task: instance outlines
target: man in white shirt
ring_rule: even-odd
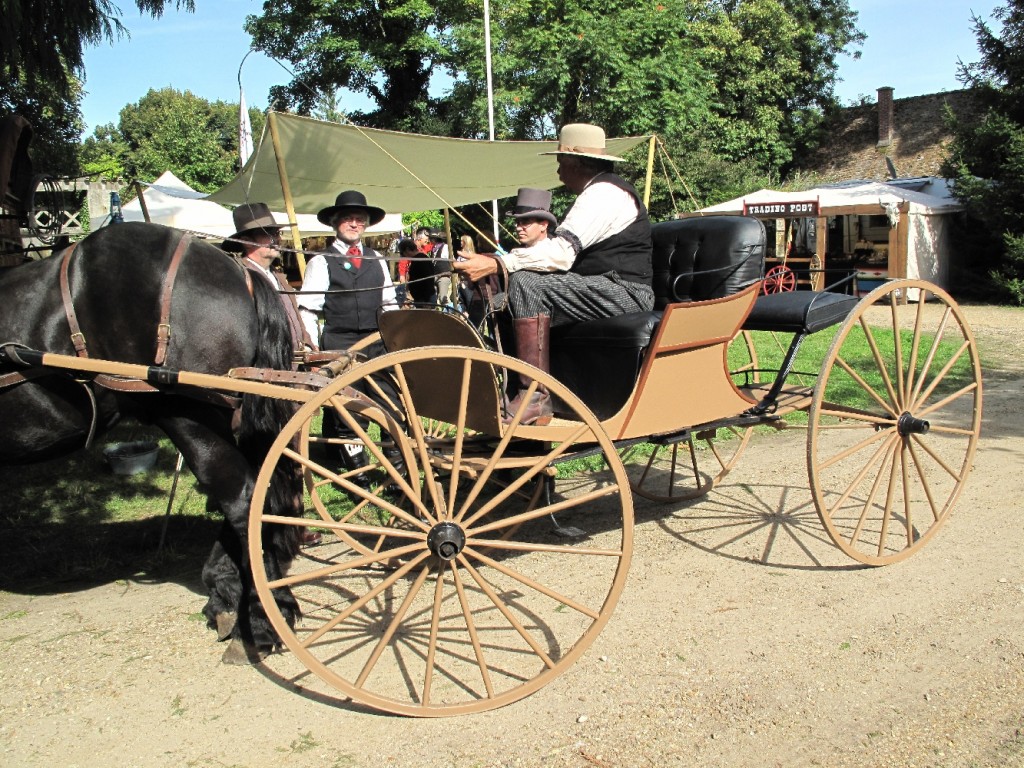
[[[345,350],[363,338],[378,331],[377,313],[382,307],[386,310],[398,308],[396,292],[385,258],[361,241],[366,228],[382,221],[386,211],[369,205],[361,192],[350,190],[337,195],[334,205],[322,209],[317,215],[319,222],[335,228],[336,238],[329,250],[311,258],[307,264],[299,304],[302,320],[311,336],[317,337],[319,316],[323,316],[323,329],[319,336],[321,350]],[[338,453],[346,471],[355,471],[367,465],[365,451],[350,429],[340,421],[332,408],[324,411],[323,434],[327,437],[340,437],[347,440]],[[379,340],[360,350],[368,358],[379,356],[387,350]],[[350,476],[350,481],[369,489],[369,478],[363,473]]]
[[[380,222],[385,216],[384,210],[367,204],[365,195],[352,189],[338,195],[334,204],[318,212],[318,220],[335,229],[336,238],[329,250],[310,259],[306,267],[301,295],[298,302],[304,324],[312,339],[320,335],[318,319],[321,315],[324,321],[320,349],[344,350],[361,339],[377,331],[377,312],[379,308],[393,309],[398,307],[394,285],[384,257],[362,243],[361,239],[367,227]]]
[[[589,124],[564,125],[559,136],[559,148],[551,153],[557,156],[559,179],[578,197],[553,235],[529,246],[520,246],[498,257],[509,272],[508,301],[515,325],[517,356],[541,369],[549,372],[549,327],[649,310],[654,307],[651,230],[647,212],[634,187],[612,172],[613,164],[623,159],[607,154],[604,130]],[[464,259],[453,266],[475,281],[499,271],[494,257],[459,252]],[[524,413],[522,423],[546,424],[553,414],[549,394],[539,388]],[[520,405],[518,396],[508,406],[509,415],[514,414]]]

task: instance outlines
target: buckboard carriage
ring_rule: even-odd
[[[266,446],[243,524],[251,591],[289,654],[273,657],[287,678],[311,672],[353,700],[382,711],[415,716],[445,716],[489,710],[531,695],[570,667],[607,624],[624,587],[633,551],[633,494],[671,503],[707,494],[733,468],[755,427],[785,427],[784,415],[802,410],[807,416],[807,465],[811,494],[825,532],[841,550],[865,565],[896,563],[922,548],[944,524],[968,477],[980,432],[982,383],[976,343],[957,303],[937,286],[914,280],[890,281],[862,299],[836,293],[803,291],[763,294],[764,228],[756,219],[717,216],[654,225],[656,311],[577,325],[552,340],[552,375],[490,349],[462,317],[429,309],[382,313],[380,331],[389,354],[342,368],[330,380],[280,372],[175,369],[173,353],[160,364],[130,362],[151,353],[134,350],[125,362],[35,349],[5,331],[0,348],[0,372],[27,378],[0,395],[0,404],[47,372],[66,371],[78,378],[146,384],[158,393],[253,395],[296,406]],[[546,426],[521,425],[522,412],[503,416],[504,382],[514,378],[547,387],[556,402],[556,417]],[[330,440],[318,432],[322,411],[332,409],[371,458],[365,467],[344,471],[329,459]],[[836,332],[815,376],[793,369],[803,340],[828,329]],[[759,364],[751,331],[792,336],[782,363],[767,371]],[[301,467],[305,489],[300,506],[285,511],[273,499],[275,479],[293,472]],[[280,535],[311,527],[326,534],[318,547],[280,546]],[[46,323],[68,335],[67,310],[58,303]],[[140,323],[152,335],[162,319],[154,310]],[[103,325],[79,335],[98,337]],[[66,338],[49,348],[67,350]]]

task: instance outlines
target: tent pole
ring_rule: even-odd
[[[281,150],[278,131],[276,123],[276,113],[268,110],[268,120],[277,167],[288,218],[291,230],[300,277],[304,277],[304,273],[306,264],[303,251],[300,231],[298,226],[284,161]]]
[[[133,182],[144,218],[147,223],[151,223],[151,219],[144,196],[141,184],[136,180]]]
[[[649,208],[649,204],[653,171],[653,166],[656,142],[656,135],[652,135],[649,143],[647,163],[643,201],[645,208]]]

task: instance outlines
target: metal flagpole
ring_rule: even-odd
[[[483,0],[484,14],[485,52],[487,97],[489,130],[489,140],[494,142],[495,136],[491,50],[490,27],[489,0]],[[493,240],[496,248],[499,242],[498,202],[495,198],[492,203]]]

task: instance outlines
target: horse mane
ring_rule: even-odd
[[[291,331],[276,290],[264,279],[256,276],[252,281],[258,328],[256,355],[252,365],[260,368],[290,371],[294,352]],[[298,404],[292,401],[247,394],[242,397],[241,418],[238,434],[239,447],[252,466],[258,470],[274,441],[298,408]],[[302,515],[302,479],[301,468],[292,462],[280,461],[275,469],[266,501],[268,511],[272,510],[277,514]],[[298,550],[298,529],[290,526],[283,532],[292,535],[274,536],[274,546],[282,548],[279,554],[286,559],[293,557]]]

